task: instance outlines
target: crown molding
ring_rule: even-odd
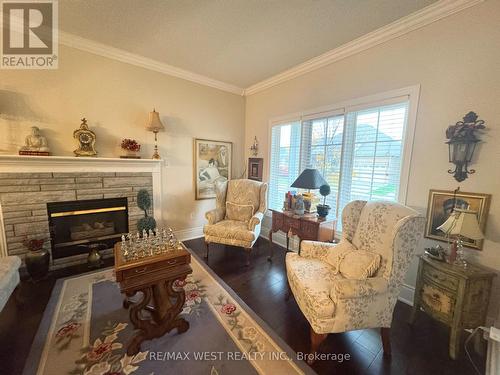
[[[244,90],[245,97],[262,91],[330,64],[401,36],[478,4],[485,0],[440,0],[435,3],[428,6],[420,10],[373,31],[343,45],[318,56],[278,74],[253,85]]]
[[[238,87],[224,82],[220,81],[176,67],[120,49],[71,34],[63,31],[59,31],[59,43],[68,47],[88,52],[97,55],[122,62],[165,74],[224,91],[239,95],[244,95],[244,89]]]

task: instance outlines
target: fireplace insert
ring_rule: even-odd
[[[100,199],[47,203],[52,249],[52,257],[55,259],[74,255],[88,253],[89,245],[102,244],[102,248],[112,248],[122,235],[128,233],[128,207],[127,198],[111,198],[109,199]]]

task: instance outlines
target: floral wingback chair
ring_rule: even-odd
[[[391,325],[393,311],[399,294],[401,285],[417,246],[422,236],[426,219],[413,209],[396,203],[386,202],[368,202],[359,200],[350,202],[344,209],[342,215],[342,242],[348,240],[355,258],[359,250],[372,253],[380,254],[378,268],[371,277],[359,280],[345,277],[326,261],[336,249],[336,244],[307,241],[302,242],[300,255],[293,253],[287,254],[286,259],[287,276],[291,290],[301,310],[311,325],[311,349],[314,353],[327,334],[362,329],[380,327],[384,353],[390,355],[389,329]]]
[[[216,208],[207,212],[205,216],[209,223],[204,226],[205,243],[207,248],[206,257],[208,260],[209,246],[210,243],[217,243],[242,247],[246,250],[247,255],[245,264],[249,266],[250,252],[255,242],[260,234],[262,221],[267,208],[267,183],[260,182],[247,179],[229,180],[215,183],[216,199]]]

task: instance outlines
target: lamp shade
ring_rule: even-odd
[[[297,188],[308,189],[319,189],[322,185],[326,185],[327,183],[317,169],[306,168],[293,183],[291,187]]]
[[[459,209],[455,208],[453,212],[447,220],[440,226],[437,229],[445,233],[449,236],[454,235],[459,235],[474,240],[479,240],[485,238],[479,226],[477,218],[477,214],[475,211]]]
[[[164,126],[161,121],[159,115],[159,113],[154,110],[153,111],[149,113],[149,118],[146,127],[147,131],[158,132],[164,129]]]

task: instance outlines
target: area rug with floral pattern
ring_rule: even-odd
[[[139,353],[133,356],[126,355],[126,343],[134,332],[127,311],[122,307],[123,297],[115,280],[112,269],[82,275],[57,281],[34,342],[23,373],[44,375],[67,374],[71,375],[166,374],[239,374],[309,374],[314,372],[301,361],[296,360],[296,354],[221,280],[193,253],[191,265],[194,272],[184,281],[176,281],[176,287],[185,289],[186,301],[181,315],[191,324],[189,330],[180,335],[175,330],[160,338],[144,342]]]

